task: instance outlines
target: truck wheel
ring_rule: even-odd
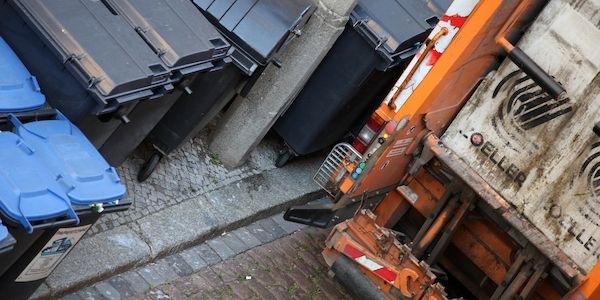
[[[154,171],[156,167],[157,167],[163,156],[162,154],[158,152],[154,152],[150,158],[142,165],[142,167],[138,173],[138,174],[137,178],[138,182],[143,182],[148,178],[149,178]]]

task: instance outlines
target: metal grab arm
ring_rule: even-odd
[[[385,103],[387,100],[387,104],[390,109],[395,110],[395,100],[408,84],[418,69],[421,64],[427,56],[427,54],[433,50],[435,45],[440,38],[448,33],[448,28],[442,27],[440,31],[432,38],[425,42],[426,46],[423,51],[418,58],[417,62],[415,63],[405,79],[396,83],[384,101]]]
[[[522,14],[527,11],[529,6],[534,5],[536,1],[528,0],[523,0],[513,12],[496,37],[496,43],[506,51],[510,60],[515,64],[546,92],[556,99],[560,99],[565,97],[566,91],[556,80],[542,69],[535,61],[519,48],[515,46],[508,40],[507,36],[512,29],[518,19],[521,19]]]

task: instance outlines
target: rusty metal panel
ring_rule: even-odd
[[[488,75],[443,136],[442,141],[482,176],[488,183],[584,270],[590,271],[600,256],[600,138],[593,131],[594,124],[600,120],[600,23],[591,21],[589,14],[591,7],[597,12],[600,8],[600,2],[592,0],[570,1],[552,0],[517,45],[567,90],[567,98],[553,99],[521,71],[517,66],[508,60],[504,61],[498,70]]]

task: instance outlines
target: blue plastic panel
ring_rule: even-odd
[[[19,136],[10,132],[0,132],[0,209],[5,216],[21,224],[27,232],[31,233],[35,227],[32,223],[67,217],[74,220],[78,223],[78,219],[63,188],[58,183],[55,178],[40,160],[36,159],[34,150],[27,145]]]
[[[7,228],[3,225],[2,224],[0,220],[0,254],[5,253],[11,250],[12,250],[13,247],[15,243],[15,241],[9,233]]]
[[[35,77],[31,75],[26,68],[6,42],[0,36],[0,112],[19,112],[38,109],[45,103],[45,97],[41,92]]]
[[[7,228],[3,225],[1,221],[0,222],[0,244],[4,242],[9,239],[9,234]]]
[[[52,178],[56,178],[66,192],[73,205],[87,205],[113,202],[123,197],[125,193],[125,187],[121,182],[116,170],[110,166],[78,128],[58,112],[56,119],[39,121],[23,124],[15,117],[11,115],[11,120],[15,126],[17,134],[29,145],[34,149],[36,158],[46,164],[52,174]]]

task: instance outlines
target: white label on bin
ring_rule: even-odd
[[[77,243],[89,229],[92,225],[88,225],[84,226],[58,229],[58,231],[50,240],[27,267],[19,276],[15,281],[18,282],[27,282],[40,280],[49,276],[52,272],[69,253]]]

